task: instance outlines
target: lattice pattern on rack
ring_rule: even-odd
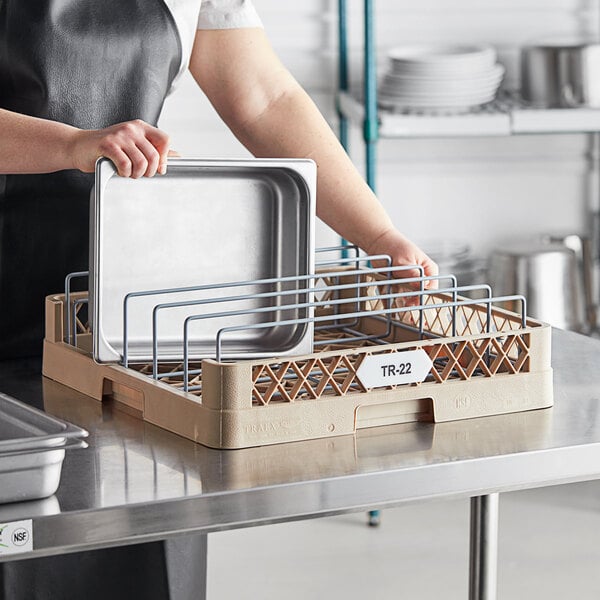
[[[404,346],[399,349],[379,345],[366,339],[359,344],[348,342],[340,344],[335,343],[336,337],[343,336],[343,332],[319,332],[318,339],[329,339],[331,343],[320,348],[320,352],[309,359],[265,362],[254,366],[252,371],[253,403],[258,406],[279,402],[291,402],[314,399],[326,396],[341,396],[349,393],[367,391],[355,375],[365,356],[372,354],[393,353],[414,348]],[[528,371],[530,341],[528,333],[516,332],[470,340],[456,341],[438,341],[434,344],[422,346],[434,363],[426,382],[442,383],[453,380],[467,380],[477,377],[491,377],[499,373],[515,374]],[[160,381],[179,389],[183,389],[183,365],[179,363],[159,363]],[[201,396],[201,363],[191,363],[190,368],[190,393]],[[130,365],[144,375],[152,376],[152,364]],[[345,347],[360,351],[355,354],[339,354]],[[395,385],[387,389],[395,389]]]
[[[434,364],[430,374],[438,384],[453,379],[468,380],[475,376],[490,377],[499,373],[508,373],[513,374],[529,371],[529,334],[520,334],[516,333],[500,337],[492,337],[473,340],[465,340],[458,342],[439,342],[434,345],[423,347]]]
[[[264,406],[280,402],[293,402],[368,391],[355,375],[366,355],[392,353],[414,348],[409,344],[420,338],[414,331],[422,325],[425,336],[432,342],[422,346],[432,360],[433,366],[425,382],[442,383],[454,380],[467,380],[477,377],[491,377],[499,373],[514,374],[529,371],[530,334],[523,332],[520,316],[495,309],[491,311],[488,329],[488,307],[481,299],[472,305],[453,307],[448,305],[453,299],[451,294],[436,292],[419,294],[410,298],[397,295],[390,300],[378,297],[390,293],[390,284],[376,274],[369,273],[359,275],[343,275],[321,278],[316,287],[349,284],[348,290],[324,290],[316,295],[319,302],[326,304],[317,308],[316,314],[332,316],[326,327],[320,326],[315,331],[315,342],[320,342],[314,355],[308,358],[284,361],[273,359],[255,365],[252,370],[253,405]],[[417,300],[430,309],[413,309],[391,314],[390,319],[398,327],[409,332],[408,343],[397,346],[394,332],[388,329],[386,333],[361,339],[357,336],[348,340],[348,330],[363,331],[363,318],[343,319],[345,313],[361,312],[369,319],[369,312],[394,308],[410,308]],[[184,389],[184,364],[160,362],[158,380],[177,389]],[[188,392],[200,396],[202,391],[202,363],[189,364]],[[77,334],[89,333],[84,304],[75,304]],[[131,368],[151,377],[153,373],[151,364],[131,364]],[[333,302],[341,298],[354,298],[360,289],[361,300],[340,305]],[[408,290],[394,286],[394,295]],[[455,337],[472,337],[472,339],[457,341]],[[373,284],[356,288],[358,282]]]
[[[346,341],[342,342],[335,342],[339,338],[345,338],[344,332],[323,330],[315,333],[315,339],[318,341],[326,341],[327,343],[319,347],[319,352],[323,353],[334,350],[337,351],[350,348],[357,349],[376,345],[376,342],[369,340],[364,340],[357,342]],[[177,389],[184,389],[184,372],[182,363],[176,363],[160,362],[158,366],[159,376],[160,381]],[[201,396],[202,384],[202,375],[201,362],[191,362],[189,366],[190,371],[189,386],[189,392],[197,396]],[[153,366],[149,363],[142,364],[131,364],[128,366],[142,374],[152,377],[153,373]],[[258,382],[253,379],[253,384],[260,385],[262,381]],[[335,373],[335,378],[339,377],[339,373]],[[287,380],[283,385],[290,384]],[[289,380],[289,376],[283,379]],[[354,389],[358,389],[355,384]]]
[[[90,333],[91,331],[89,324],[88,311],[88,303],[84,297],[83,301],[75,301],[73,305],[75,312],[75,331],[76,335]]]
[[[356,373],[365,357],[371,354],[394,354],[399,350],[393,347],[382,350],[375,349],[353,354],[326,356],[300,360],[289,360],[259,365],[253,367],[253,404],[265,406],[277,402],[291,402],[321,398],[325,396],[340,396],[353,392],[368,391],[357,378]],[[502,373],[514,374],[528,371],[529,365],[530,335],[519,332],[473,340],[439,342],[423,347],[434,364],[426,381],[441,383],[452,380],[468,380],[474,377],[489,377]],[[403,346],[400,350],[414,349]],[[389,386],[388,389],[394,389],[398,386]]]
[[[278,401],[291,402],[298,400],[315,399],[328,395],[342,396],[350,392],[367,391],[356,377],[356,371],[363,357],[358,358],[351,355],[338,355],[324,358],[312,358],[300,361],[287,361],[276,364],[258,365],[254,367],[252,379],[253,385],[253,403],[257,405],[267,405]]]
[[[488,315],[482,300],[477,300],[478,304],[453,307],[445,305],[453,300],[449,294],[429,294],[424,297],[423,305],[436,307],[423,311],[424,327],[425,331],[444,337],[453,335],[452,326],[454,318],[456,325],[455,336],[479,335],[488,332]],[[522,326],[521,322],[513,315],[507,315],[497,310],[493,310],[490,314],[489,332],[493,333],[520,330]],[[406,324],[418,325],[420,311],[415,310],[405,313],[399,313],[395,319]]]
[[[331,279],[324,278],[323,282],[330,286],[345,282],[373,282],[372,286],[362,288],[361,294],[364,298],[360,303],[360,310],[371,311],[393,308],[406,308],[418,301],[423,305],[433,307],[422,311],[424,330],[430,335],[444,337],[455,335],[459,336],[476,335],[488,332],[488,316],[485,301],[480,299],[473,304],[454,307],[448,305],[453,299],[451,294],[443,293],[426,293],[410,297],[398,296],[392,300],[377,298],[390,293],[390,285],[378,274],[367,273],[360,276],[344,276]],[[493,309],[490,314],[489,332],[521,330],[522,325],[516,315],[510,315]],[[419,326],[421,310],[392,313],[392,321],[415,328]],[[415,292],[415,290],[406,287],[394,286],[394,293]],[[335,299],[335,292],[323,293],[323,299]],[[351,312],[357,305],[344,305],[344,312]],[[452,323],[456,322],[456,328],[453,333]]]

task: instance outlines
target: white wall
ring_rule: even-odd
[[[546,231],[585,230],[590,181],[586,155],[589,139],[584,135],[502,137],[498,138],[427,140],[385,140],[379,144],[378,193],[397,225],[412,238],[427,245],[427,239],[456,238],[471,244],[477,254],[485,254],[503,238]],[[380,72],[386,67],[385,50],[394,44],[420,42],[483,42],[495,44],[507,69],[506,86],[518,86],[518,48],[523,44],[554,36],[596,36],[600,20],[597,0],[376,0],[376,10]],[[313,97],[335,129],[337,125],[334,110],[336,27],[336,0],[307,0],[298,3],[279,0],[255,0],[271,41],[287,66]],[[160,125],[172,135],[175,148],[188,156],[242,156],[247,154],[219,120],[189,77],[168,101]],[[350,0],[350,35],[353,83],[360,82],[361,54],[362,1]],[[350,153],[361,170],[363,155],[358,128],[353,129]],[[322,244],[335,239],[322,228],[319,235]]]

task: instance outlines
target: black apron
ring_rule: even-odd
[[[82,129],[100,129],[116,123],[139,118],[155,126],[165,97],[181,64],[181,43],[172,15],[162,0],[0,0],[0,108],[69,124]],[[74,171],[63,171],[54,174],[0,176],[0,359],[40,354],[43,335],[44,296],[64,290],[64,278],[70,272],[88,269],[89,198],[94,176]]]
[[[95,129],[138,118],[156,125],[165,97],[181,63],[181,44],[172,15],[162,0],[0,0],[0,108],[65,123],[84,129]],[[40,354],[43,335],[44,296],[64,289],[64,277],[71,271],[87,270],[88,258],[89,198],[94,176],[72,171],[51,174],[0,176],[0,359]],[[191,536],[163,542],[0,564],[0,600],[132,599],[202,598],[205,581],[206,536]]]

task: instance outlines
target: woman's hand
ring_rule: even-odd
[[[389,229],[375,240],[365,251],[370,255],[377,255],[382,254],[390,256],[394,266],[414,265],[422,267],[424,276],[427,277],[438,275],[438,265],[413,243],[395,229]],[[420,277],[421,273],[416,269],[412,270],[400,271],[393,274],[394,278],[401,278]],[[438,284],[436,280],[425,281],[425,289],[436,289]]]
[[[102,156],[111,160],[115,165],[120,176],[136,178],[153,176],[157,173],[162,174],[166,173],[167,158],[169,154],[169,138],[167,134],[141,120],[135,120],[117,124],[100,130],[78,130],[74,133],[70,151],[74,167],[84,172],[93,172],[96,160]]]
[[[93,172],[97,158],[103,156],[112,160],[121,176],[137,178],[166,172],[167,157],[169,153],[169,137],[162,131],[140,120],[133,120],[98,130],[83,130],[66,124],[17,113],[0,108],[0,174],[15,174],[48,173],[68,169],[78,169],[84,172]]]

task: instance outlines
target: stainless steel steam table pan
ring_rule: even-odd
[[[79,427],[65,422],[16,400],[0,392],[0,456],[4,456],[10,453],[50,449],[63,445],[70,439],[86,437],[88,433]]]
[[[127,295],[127,356],[130,361],[151,361],[155,352],[159,360],[181,360],[183,353],[183,324],[187,317],[205,312],[241,312],[242,316],[194,320],[189,327],[189,357],[196,358],[214,356],[216,335],[221,328],[311,317],[309,308],[285,309],[286,304],[302,304],[306,281],[289,281],[272,284],[258,284],[253,280],[302,277],[313,272],[316,168],[312,161],[299,159],[264,159],[228,160],[174,159],[169,161],[167,175],[135,180],[119,177],[110,161],[101,158],[96,167],[96,183],[92,194],[90,280],[91,323],[94,359],[99,362],[120,362],[124,348],[124,302]],[[234,358],[250,358],[312,352],[312,324],[301,324],[237,331],[223,341],[224,356]],[[237,300],[232,298],[290,288],[292,294],[280,296],[274,306],[272,297]],[[208,305],[202,303],[222,296],[230,298],[227,302]],[[206,287],[237,281],[236,286],[212,290]],[[153,328],[153,310],[159,303],[162,307]],[[248,310],[264,308],[249,317]]]
[[[46,414],[0,393],[0,503],[38,499],[52,495],[58,487],[65,450],[87,447],[82,439],[88,435],[87,431]]]

